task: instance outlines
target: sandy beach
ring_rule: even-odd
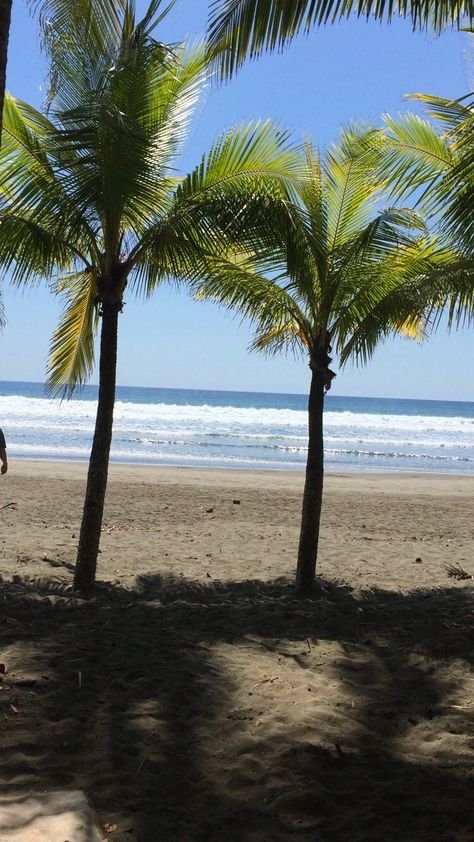
[[[0,658],[7,672],[0,676],[0,768],[3,794],[70,788],[84,789],[96,810],[107,839],[138,842],[281,842],[295,838],[306,842],[474,840],[472,789],[474,765],[474,580],[454,578],[449,572],[474,574],[474,477],[421,474],[327,474],[320,547],[320,590],[312,599],[296,599],[291,588],[297,548],[303,474],[127,466],[111,467],[95,600],[84,601],[70,594],[86,475],[84,463],[13,462],[0,484],[1,541]]]

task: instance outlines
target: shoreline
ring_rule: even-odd
[[[134,483],[200,485],[208,487],[228,487],[237,485],[249,488],[288,488],[294,491],[303,490],[305,470],[285,470],[242,468],[184,466],[174,466],[139,463],[111,462],[109,468],[109,484],[117,481]],[[474,493],[474,475],[399,471],[326,471],[324,480],[327,493],[336,490],[380,490],[401,494]],[[20,459],[10,458],[8,474],[0,480],[4,483],[15,474],[19,477],[48,477],[55,479],[85,480],[87,476],[88,462],[67,460]]]

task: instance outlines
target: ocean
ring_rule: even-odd
[[[115,462],[190,466],[301,470],[305,467],[307,438],[307,395],[126,387],[118,387],[111,459]],[[474,402],[464,402],[346,397],[330,395],[326,398],[325,421],[325,457],[327,471],[411,471],[474,474]],[[96,386],[87,386],[70,401],[45,398],[42,383],[0,382],[0,423],[6,435],[10,459],[88,460],[95,417]]]

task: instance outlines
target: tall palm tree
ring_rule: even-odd
[[[474,20],[474,5],[472,0],[384,0],[294,0],[211,0],[209,24],[209,41],[212,52],[217,51],[220,55],[219,63],[223,76],[230,77],[243,63],[247,57],[255,58],[268,50],[282,49],[302,30],[307,32],[312,28],[355,15],[389,22],[394,17],[400,16],[410,20],[415,29],[429,28],[439,33],[449,26],[467,25]]]
[[[354,129],[343,132],[338,143],[321,154],[308,144],[306,148],[306,172],[297,185],[298,202],[280,228],[280,248],[253,256],[239,255],[233,268],[227,266],[197,286],[199,297],[210,298],[236,309],[255,323],[257,328],[253,349],[274,352],[290,349],[301,353],[308,359],[311,375],[308,409],[308,449],[296,578],[297,591],[307,594],[314,586],[318,546],[324,473],[323,420],[324,397],[335,375],[330,366],[333,352],[338,354],[342,363],[350,357],[362,360],[369,358],[380,338],[395,330],[417,336],[426,306],[429,283],[421,284],[420,278],[447,264],[449,255],[440,251],[426,238],[422,222],[413,212],[393,209],[377,211],[380,196],[373,168],[373,155],[367,153],[369,136]]]
[[[285,203],[285,186],[294,173],[299,159],[285,132],[268,122],[234,128],[220,138],[189,176],[176,176],[176,160],[206,77],[204,49],[164,51],[152,36],[161,0],[153,0],[144,19],[136,23],[132,1],[126,4],[119,29],[111,28],[99,51],[91,50],[89,41],[76,41],[73,49],[59,56],[57,70],[59,82],[47,116],[9,95],[5,103],[4,142],[0,155],[0,265],[18,285],[43,277],[64,300],[64,313],[53,336],[49,368],[49,389],[68,393],[87,378],[94,364],[94,337],[100,323],[99,395],[75,574],[75,588],[87,591],[94,585],[111,443],[115,392],[118,325],[127,286],[133,292],[149,295],[162,281],[212,276],[215,260],[224,258],[230,246],[249,249],[262,218],[256,197],[261,194],[263,202]]]

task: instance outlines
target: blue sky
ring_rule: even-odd
[[[182,162],[183,170],[193,166],[221,130],[248,118],[272,116],[293,130],[296,138],[309,133],[317,144],[329,144],[337,135],[341,125],[353,119],[379,123],[381,113],[407,110],[404,93],[421,91],[456,98],[470,89],[467,35],[449,32],[436,39],[415,33],[401,20],[389,26],[353,20],[300,37],[281,55],[268,56],[245,67],[232,83],[211,89],[192,129]],[[246,353],[252,329],[215,306],[192,301],[184,292],[164,287],[148,302],[128,300],[120,326],[118,382],[125,385],[293,392],[306,392],[310,375],[304,360],[283,357],[271,358]],[[421,347],[407,340],[390,340],[380,347],[368,367],[357,369],[349,365],[334,381],[333,394],[474,400],[474,345],[472,328],[449,334],[442,330]],[[44,380],[50,338],[59,314],[58,304],[40,284],[33,289],[22,291],[4,287],[7,325],[0,338],[4,364],[0,380]],[[29,15],[22,0],[16,0],[14,6],[7,84],[10,91],[37,106],[43,101],[45,69],[40,56],[36,22]],[[204,31],[208,0],[179,0],[157,34],[161,39],[171,41],[194,38]],[[138,12],[144,10],[145,2],[137,0]]]

